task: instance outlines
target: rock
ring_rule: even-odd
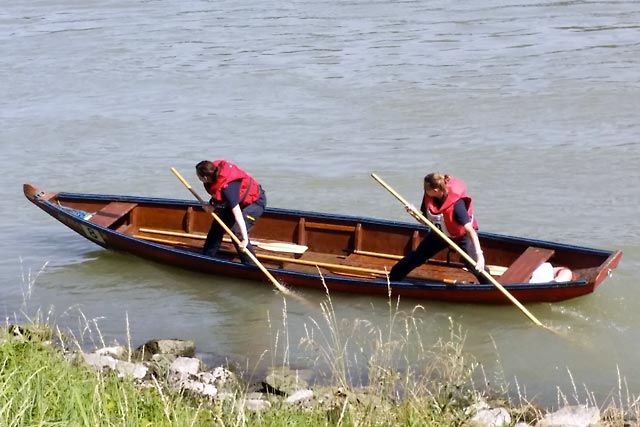
[[[270,408],[271,408],[271,403],[265,400],[253,399],[249,399],[245,401],[245,408],[250,411],[254,412],[258,412],[266,410]]]
[[[476,414],[472,417],[471,422],[474,425],[489,427],[496,427],[509,426],[511,423],[511,418],[509,412],[504,408],[492,408],[488,409],[482,409],[476,412]]]
[[[219,390],[224,389],[228,391],[237,391],[239,384],[237,377],[229,370],[223,367],[217,367],[210,371],[201,372],[196,375],[198,380],[204,383],[216,386]]]
[[[146,366],[140,363],[135,363],[124,361],[117,361],[115,369],[118,373],[118,377],[131,377],[135,379],[141,379],[145,378],[149,370]]]
[[[99,370],[106,368],[115,369],[117,365],[118,361],[111,356],[107,356],[101,355],[94,353],[83,353],[82,355],[84,362],[94,369]]]
[[[201,362],[199,359],[186,357],[179,357],[175,360],[174,360],[169,369],[171,373],[175,373],[185,378],[191,375],[195,376],[200,370]]]
[[[184,357],[194,357],[196,348],[194,342],[189,340],[169,339],[155,339],[149,341],[136,349],[134,353],[135,359],[147,361],[151,359],[154,354],[171,354]]]
[[[594,407],[589,407],[581,405],[575,406],[567,406],[562,408],[555,412],[546,414],[541,421],[536,424],[536,427],[581,427],[596,426],[600,425],[600,412],[598,408]]]
[[[165,378],[169,376],[170,372],[171,365],[177,358],[177,356],[169,354],[154,354],[148,364],[148,366],[151,372],[151,374],[158,378]]]
[[[263,382],[263,386],[266,391],[273,394],[286,395],[290,394],[299,389],[309,387],[306,381],[300,377],[299,372],[286,367],[279,367],[277,368],[271,368],[267,376]]]
[[[189,391],[193,394],[197,396],[205,397],[211,400],[217,396],[218,392],[217,388],[210,384],[205,384],[201,382],[190,380],[182,382],[181,387],[183,391]]]
[[[127,349],[122,346],[114,346],[110,347],[104,347],[95,351],[94,353],[100,355],[104,355],[113,357],[120,360],[124,360],[127,354]]]
[[[285,403],[290,404],[296,404],[310,401],[313,397],[313,391],[309,389],[300,389],[293,393],[285,399]]]

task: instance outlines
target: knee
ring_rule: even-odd
[[[398,263],[392,267],[388,274],[388,277],[390,281],[399,281],[403,280],[406,275],[403,268],[401,263],[400,262]]]

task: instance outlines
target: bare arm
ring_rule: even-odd
[[[232,208],[232,212],[237,223],[240,229],[242,238],[241,244],[241,248],[244,249],[247,247],[249,239],[248,236],[247,229],[241,209],[239,205],[237,205]]]
[[[471,239],[476,253],[476,270],[481,271],[485,268],[485,262],[482,249],[480,245],[479,239],[478,235],[476,231],[473,227],[472,222],[468,222],[464,227],[467,233]]]

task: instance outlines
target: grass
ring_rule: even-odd
[[[112,373],[104,374],[70,364],[56,347],[42,343],[11,338],[0,345],[0,425],[9,427],[26,426],[52,426],[61,425],[84,426],[140,426],[211,425],[213,417],[209,412],[199,410],[186,403],[179,395],[165,397],[156,389],[141,390],[131,381],[123,380]]]
[[[225,400],[212,402],[183,395],[171,388],[160,378],[155,379],[151,387],[142,387],[132,379],[118,378],[116,374],[98,372],[76,363],[61,348],[81,349],[87,345],[84,338],[88,330],[100,335],[96,322],[83,317],[78,338],[70,332],[62,333],[38,312],[36,316],[26,317],[31,324],[23,331],[37,331],[17,338],[8,325],[0,331],[0,425],[11,427],[34,426],[275,426],[325,426],[329,427],[426,426],[455,427],[465,425],[471,417],[468,407],[483,400],[508,408],[513,423],[521,421],[533,424],[545,413],[520,394],[517,382],[518,400],[510,403],[506,394],[508,384],[497,384],[498,389],[489,389],[485,372],[472,356],[464,351],[466,334],[451,321],[448,336],[428,344],[420,335],[420,305],[409,312],[401,311],[389,294],[387,319],[381,327],[363,319],[337,319],[328,291],[318,319],[309,318],[299,345],[317,365],[328,367],[323,384],[314,386],[314,401],[305,405],[289,405],[270,395],[271,408],[257,412],[248,410],[245,404],[251,390],[249,385]],[[639,418],[639,399],[632,396],[623,379],[619,378],[617,393],[613,393],[608,405],[601,408],[605,425],[622,427]],[[263,358],[269,353],[272,365],[288,366],[291,350],[286,301],[283,300],[282,325],[276,328],[269,319],[273,340],[272,348],[264,351]],[[559,405],[580,403],[578,387],[574,385],[573,397],[558,391]],[[91,337],[89,343],[96,347],[104,346],[104,339]],[[585,390],[588,405],[598,406],[590,394]],[[35,278],[29,275],[27,283],[29,295]],[[127,348],[131,350],[130,335],[127,330]],[[51,345],[52,339],[65,344]]]
[[[77,426],[269,426],[376,426],[399,425],[412,426],[423,425],[448,426],[459,425],[461,414],[431,397],[414,395],[398,405],[378,393],[382,390],[371,390],[369,401],[348,388],[338,395],[330,394],[331,401],[308,410],[284,405],[274,405],[273,409],[260,413],[248,412],[241,404],[246,397],[241,395],[232,400],[212,405],[188,399],[176,393],[171,393],[159,383],[155,388],[141,389],[131,380],[119,378],[113,373],[104,374],[70,364],[56,347],[41,343],[10,338],[0,346],[0,425],[11,427],[68,425]]]

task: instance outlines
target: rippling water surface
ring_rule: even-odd
[[[583,402],[589,389],[601,401],[617,391],[619,374],[635,395],[640,394],[640,370],[635,360],[640,344],[637,285],[640,256],[637,210],[640,199],[640,119],[640,1],[503,2],[495,0],[469,2],[371,1],[105,1],[98,4],[67,0],[9,1],[0,13],[0,143],[2,147],[0,309],[10,319],[39,308],[67,326],[90,324],[94,333],[85,333],[88,346],[98,334],[124,342],[128,319],[134,346],[154,337],[194,338],[200,351],[214,358],[228,357],[253,367],[283,357],[273,351],[277,330],[287,329],[292,360],[304,366],[306,353],[298,345],[306,324],[323,317],[290,301],[283,327],[283,301],[269,286],[190,273],[99,249],[34,208],[22,197],[21,184],[27,181],[48,190],[187,198],[191,196],[168,170],[174,165],[193,182],[192,165],[204,158],[228,158],[242,165],[264,183],[271,205],[406,220],[404,210],[368,176],[377,172],[405,197],[418,202],[422,175],[440,169],[468,181],[482,230],[625,251],[621,266],[593,295],[560,303],[527,306],[544,323],[565,331],[562,339],[532,325],[514,306],[488,307],[401,300],[400,309],[409,311],[420,302],[425,308],[417,314],[425,343],[449,336],[450,319],[466,332],[466,349],[512,384],[526,385],[527,395],[554,404],[558,387]],[[387,301],[363,296],[333,295],[336,316],[348,322],[365,319],[382,328],[388,317]],[[319,303],[323,295],[311,293],[308,297]]]

